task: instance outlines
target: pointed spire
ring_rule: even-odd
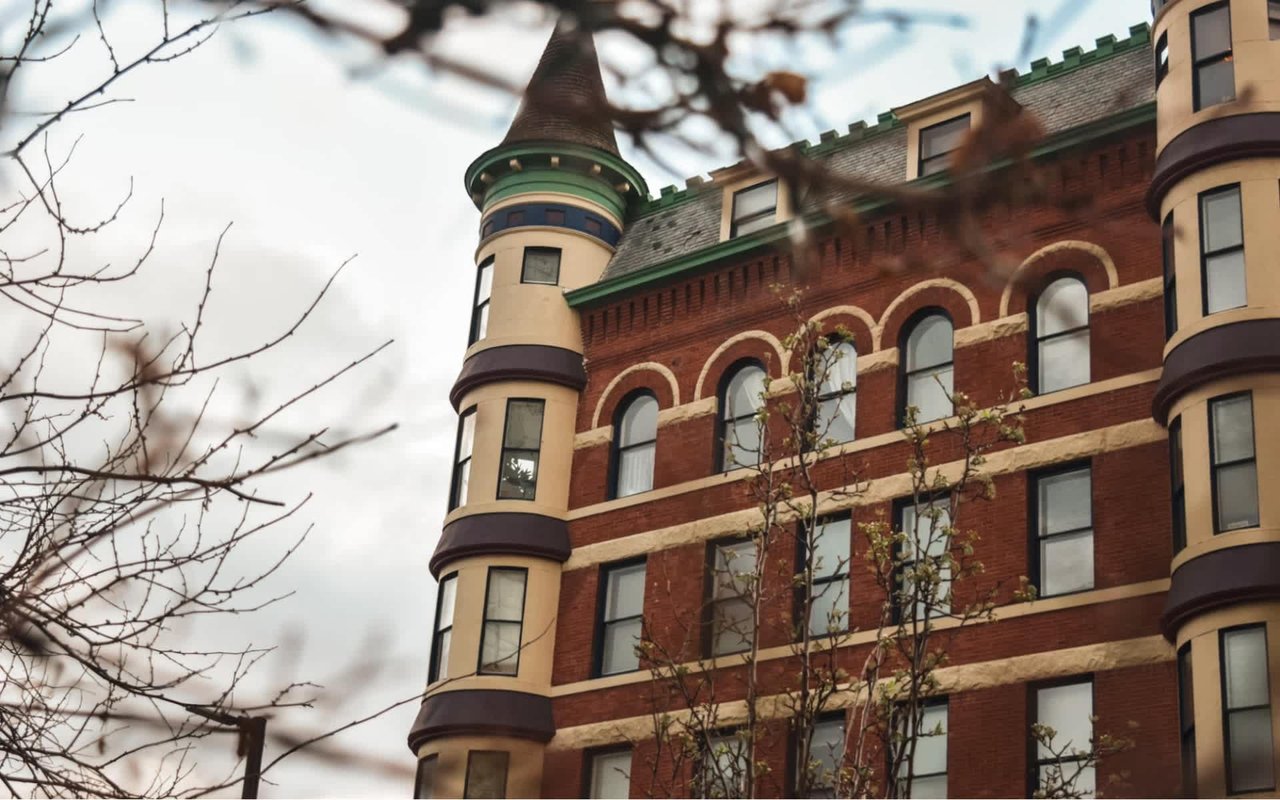
[[[618,156],[618,149],[611,121],[607,111],[607,102],[598,58],[591,32],[580,29],[573,21],[561,16],[528,85],[522,102],[502,145],[534,141],[563,142],[593,147]]]

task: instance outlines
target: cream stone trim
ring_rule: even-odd
[[[953,344],[955,348],[960,348],[991,341],[1008,336],[1025,334],[1028,327],[1028,316],[1025,312],[1014,315],[998,318],[981,324],[955,329],[953,335]]]
[[[776,379],[769,381],[769,385],[763,395],[765,399],[771,399],[796,392],[798,388],[789,374]]]
[[[573,446],[575,451],[581,449],[608,443],[612,440],[613,430],[612,426],[604,426],[590,429],[586,431],[575,434]]]
[[[705,362],[699,374],[695,387],[694,400],[703,399],[705,381],[711,367],[720,356],[730,348],[740,342],[755,339],[762,340],[771,346],[778,358],[778,367],[781,374],[786,374],[787,360],[785,351],[779,339],[771,333],[761,330],[751,330],[734,335],[722,343]]]
[[[949,288],[960,294],[969,307],[971,318],[968,325],[978,325],[981,321],[981,314],[977,298],[969,288],[960,282],[947,278],[933,278],[916,283],[900,294],[894,299],[881,315],[877,328],[873,333],[875,338],[874,347],[878,350],[882,344],[883,330],[886,322],[894,311],[911,297],[929,288]]]
[[[1118,272],[1112,259],[1105,249],[1093,243],[1081,240],[1063,240],[1043,247],[1028,256],[1009,276],[1003,291],[1000,303],[1000,316],[1007,316],[1013,291],[1022,272],[1044,257],[1062,250],[1080,250],[1094,256],[1103,266],[1108,278],[1108,289],[1115,289],[1119,284]]]
[[[879,325],[869,312],[860,307],[851,305],[841,305],[828,308],[818,312],[811,317],[809,323],[820,323],[827,318],[840,314],[846,314],[857,318],[863,321],[871,332],[873,337],[873,347]]]
[[[580,207],[598,214],[608,220],[621,230],[625,225],[613,212],[601,205],[585,198],[573,194],[557,192],[533,192],[513,195],[496,202],[484,208],[481,214],[486,217],[492,212],[508,206],[532,203],[556,203]]]
[[[1167,662],[1175,658],[1175,651],[1161,635],[1107,642],[982,662],[940,668],[934,673],[938,680],[940,693],[954,693],[1045,680],[1077,674],[1114,670]],[[546,747],[551,751],[577,750],[626,741],[644,740],[653,736],[653,718],[646,715],[585,724],[560,729]],[[762,698],[757,707],[764,718],[777,719],[790,715],[787,694]],[[718,705],[717,719],[724,724],[736,724],[746,719],[746,701],[732,701]],[[831,709],[846,708],[864,701],[865,691],[846,683],[832,698]],[[687,710],[674,710],[669,713],[678,718],[688,718]]]
[[[857,374],[859,375],[887,368],[896,368],[899,363],[899,351],[897,347],[892,347],[879,350],[865,356],[860,355],[857,360]]]
[[[592,427],[600,427],[600,417],[606,402],[620,381],[628,375],[645,370],[656,372],[666,380],[672,392],[672,406],[680,406],[680,393],[677,379],[673,371],[668,367],[657,362],[642,362],[628,367],[616,375],[606,386],[595,407],[592,419]]]
[[[1168,436],[1162,427],[1149,418],[1020,446],[987,455],[986,474],[995,475],[1019,472],[1165,440]],[[759,519],[759,509],[748,508],[576,548],[564,566],[565,571],[578,569],[689,544],[703,542],[742,532]],[[849,496],[851,487],[819,493],[818,511],[824,514],[888,501],[911,492],[911,477],[907,472],[868,481]],[[964,465],[963,460],[955,460],[934,468],[949,480],[956,479]],[[603,503],[569,512],[569,519],[578,519],[598,513],[601,506],[617,506],[613,503]],[[718,483],[733,482],[751,474],[751,470],[737,470],[712,478]],[[784,514],[779,521],[785,522],[795,514]],[[657,492],[649,492],[645,499],[650,501]]]
[[[703,416],[715,414],[717,410],[718,398],[713,396],[667,409],[660,409],[658,415],[658,424],[660,428],[667,425],[682,422]]]
[[[1149,300],[1160,298],[1163,294],[1163,279],[1158,277],[1117,287],[1090,295],[1090,314],[1094,314]]]

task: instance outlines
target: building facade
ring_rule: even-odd
[[[1136,745],[1098,768],[1126,779],[1103,793],[1130,796],[1275,796],[1280,750],[1280,501],[1266,489],[1280,484],[1280,154],[1280,3],[1263,0],[1164,0],[1146,24],[1000,82],[976,81],[797,147],[829,171],[883,184],[945,185],[967,133],[993,129],[991,97],[1037,121],[1035,206],[980,205],[971,210],[981,230],[1017,256],[1007,274],[954,252],[955,220],[882,197],[790,196],[785,183],[740,164],[650,198],[642,176],[623,160],[599,104],[604,91],[590,39],[557,26],[507,138],[468,168],[466,186],[481,213],[470,342],[451,399],[460,416],[449,511],[430,568],[440,587],[432,634],[428,693],[409,736],[422,797],[645,797],[691,778],[666,773],[645,734],[656,711],[652,678],[631,646],[639,631],[678,652],[683,621],[717,599],[711,576],[758,513],[728,431],[755,412],[738,401],[794,360],[782,344],[795,325],[769,287],[803,285],[805,314],[847,331],[848,369],[833,396],[841,441],[814,468],[834,489],[853,463],[869,489],[823,510],[844,523],[850,565],[860,557],[857,521],[898,516],[908,447],[899,430],[907,404],[934,420],[951,412],[914,379],[923,374],[989,406],[1017,387],[1010,365],[1029,363],[1024,440],[989,456],[997,499],[968,510],[987,575],[1010,584],[1027,575],[1041,595],[1028,604],[1003,593],[996,621],[955,632],[934,708],[946,732],[920,796],[1026,796],[1041,767],[1029,730],[1038,721],[1087,739],[1089,728],[1124,732]],[[850,666],[865,656],[883,595],[854,565],[841,577]],[[761,680],[785,686],[795,624],[759,627]],[[794,795],[786,733],[761,741],[761,797]],[[714,620],[694,645],[725,678],[723,702],[732,703],[742,660],[718,649]],[[809,227],[820,266],[798,275],[785,242],[794,219]],[[857,229],[835,224],[827,210],[842,202],[859,212]]]

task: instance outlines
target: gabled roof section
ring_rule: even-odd
[[[607,103],[598,57],[591,33],[580,28],[570,17],[560,17],[530,81],[521,104],[502,145],[529,142],[563,142],[596,148],[613,155],[619,154],[610,116],[606,111]]]

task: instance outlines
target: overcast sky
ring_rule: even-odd
[[[310,297],[341,262],[357,255],[299,344],[243,377],[270,392],[297,389],[387,338],[396,342],[362,373],[333,387],[307,414],[358,429],[399,421],[395,436],[270,487],[289,499],[316,494],[300,515],[315,525],[308,542],[277,579],[276,587],[297,590],[291,599],[255,619],[235,619],[236,631],[260,644],[285,640],[293,656],[268,665],[263,676],[316,680],[343,704],[329,715],[294,713],[278,724],[312,728],[353,717],[420,690],[425,680],[434,584],[426,567],[444,516],[456,418],[446,398],[465,349],[478,216],[461,185],[466,164],[501,139],[516,102],[403,65],[369,74],[367,53],[334,46],[286,21],[266,18],[228,29],[185,59],[130,76],[115,93],[135,100],[75,117],[62,127],[64,140],[84,134],[64,196],[100,209],[134,178],[135,193],[129,211],[97,246],[106,259],[125,259],[148,234],[161,197],[167,213],[154,262],[128,299],[152,320],[173,321],[173,309],[186,310],[219,231],[230,221],[211,311],[220,349],[252,344]],[[1060,59],[1064,47],[1093,48],[1094,39],[1150,19],[1148,0],[973,0],[966,2],[868,2],[868,6],[916,9],[940,17],[962,8],[968,27],[931,25],[898,32],[884,24],[867,26],[845,38],[836,54],[813,49],[789,54],[789,63],[817,76],[813,108],[788,118],[797,136],[810,137],[946,89],[1017,62],[1027,14],[1039,14],[1042,23],[1028,56]],[[412,762],[404,740],[416,708],[412,704],[337,739],[344,746],[404,763],[401,778],[297,758],[274,774],[263,796],[408,796]],[[531,72],[551,28],[548,19],[532,24],[451,23],[441,44],[454,54],[478,55],[519,83]],[[652,190],[723,164],[676,152],[677,176],[637,159]],[[22,88],[22,103],[69,96],[76,75],[63,72],[59,82]],[[125,4],[110,24],[128,28],[145,22]],[[601,41],[602,57],[625,64],[609,41]]]

